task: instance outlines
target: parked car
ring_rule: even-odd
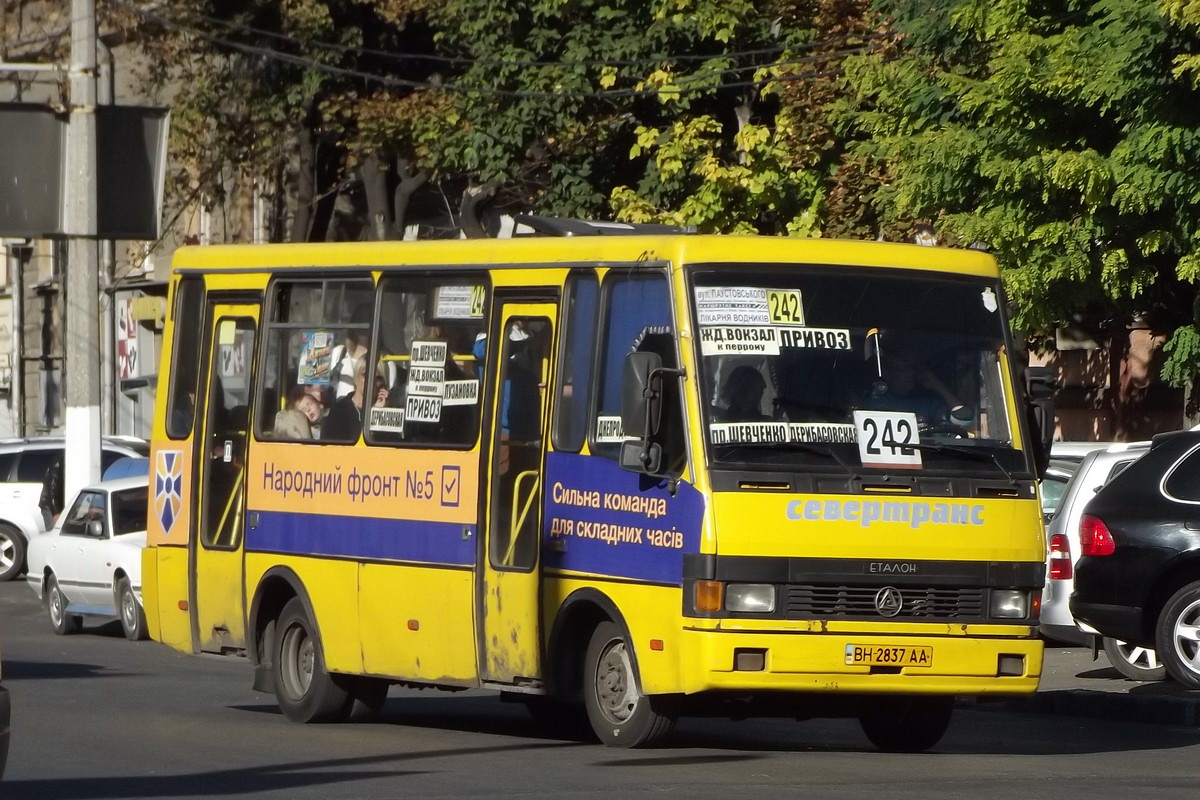
[[[1070,596],[1074,587],[1075,566],[1080,556],[1079,527],[1087,505],[1104,485],[1149,451],[1149,442],[1113,445],[1086,455],[1065,488],[1057,512],[1048,524],[1046,534],[1048,549],[1046,582],[1043,591],[1040,630],[1045,638],[1075,644],[1083,643],[1094,631],[1078,624],[1070,609]],[[1165,676],[1153,651],[1109,638],[1102,643],[1113,667],[1126,676],[1138,680],[1160,680]]]
[[[1048,523],[1053,519],[1059,508],[1067,485],[1079,466],[1078,462],[1051,458],[1049,464],[1039,482],[1039,491],[1044,522]]]
[[[1119,443],[1111,442],[1073,441],[1056,441],[1051,444],[1051,459],[1067,461],[1081,462],[1087,454],[1099,450],[1106,449]]]
[[[1079,536],[1082,557],[1078,561],[1070,607],[1076,619],[1108,637],[1129,642],[1133,647],[1154,648],[1168,675],[1188,688],[1200,688],[1200,640],[1195,633],[1200,626],[1200,432],[1180,432],[1156,436],[1148,452],[1111,480],[1088,504],[1080,521]]]
[[[146,541],[148,482],[143,476],[104,482],[82,489],[51,531],[37,535],[30,541],[28,583],[43,602],[52,627],[60,635],[78,632],[84,616],[120,619],[126,637],[131,640],[146,639],[147,631],[141,596],[141,557]]]
[[[12,580],[25,569],[27,544],[34,535],[47,529],[39,506],[44,480],[51,467],[65,457],[65,445],[63,437],[40,437],[36,438],[0,439],[0,581]],[[102,471],[121,457],[143,457],[148,455],[148,445],[142,440],[130,437],[110,437],[103,440],[101,458]]]

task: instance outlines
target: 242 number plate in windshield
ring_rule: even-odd
[[[870,410],[855,410],[854,421],[857,431],[860,460],[864,466],[918,469],[922,466],[921,452],[915,448],[904,446],[919,443],[918,419],[912,412],[890,412]]]

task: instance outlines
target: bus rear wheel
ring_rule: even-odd
[[[954,701],[953,697],[934,696],[930,697],[889,697],[871,698],[859,717],[860,724],[868,739],[879,749],[889,752],[921,752],[934,746],[942,739],[950,724]]]
[[[348,682],[328,673],[325,667],[315,624],[309,618],[299,598],[293,598],[284,607],[278,619],[275,630],[275,655],[272,672],[275,692],[279,708],[288,719],[302,723],[318,723],[340,721],[347,717],[353,706],[354,697],[348,688]]]
[[[602,743],[610,746],[634,748],[653,744],[665,736],[673,728],[677,710],[671,697],[645,695],[640,690],[629,644],[619,628],[611,622],[606,621],[599,624],[593,633],[586,651],[583,692],[587,714],[593,730]]]

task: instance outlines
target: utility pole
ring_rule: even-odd
[[[95,0],[71,0],[71,45],[69,75],[70,96],[63,184],[64,229],[68,238],[68,259],[65,282],[65,345],[66,453],[64,479],[64,501],[69,503],[78,489],[100,478],[101,427],[100,410],[100,370],[101,354],[98,319],[97,161],[96,149],[97,47]]]

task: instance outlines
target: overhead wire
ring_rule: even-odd
[[[318,40],[301,40],[291,35],[204,15],[196,15],[197,19],[231,30],[286,42],[303,47],[311,47],[343,53],[352,53],[399,61],[429,61],[454,65],[510,66],[515,67],[580,67],[635,66],[665,62],[691,62],[765,55],[784,52],[801,52],[836,43],[843,43],[853,40],[864,41],[895,36],[890,32],[856,35],[850,34],[788,47],[781,45],[755,49],[708,54],[660,54],[631,59],[553,60],[531,60],[414,53],[400,53]]]
[[[777,75],[758,80],[712,83],[712,78],[719,75],[778,68],[822,61],[870,51],[872,46],[868,45],[821,53],[810,56],[686,75],[662,87],[621,89],[537,91],[505,89],[409,79],[329,64],[271,48],[233,41],[145,10],[134,8],[140,15],[165,27],[190,34],[216,45],[249,55],[254,55],[299,67],[393,87],[430,90],[520,99],[574,98],[579,99],[655,96],[686,91],[711,91],[725,89],[759,87],[776,82],[801,79],[805,76]]]

